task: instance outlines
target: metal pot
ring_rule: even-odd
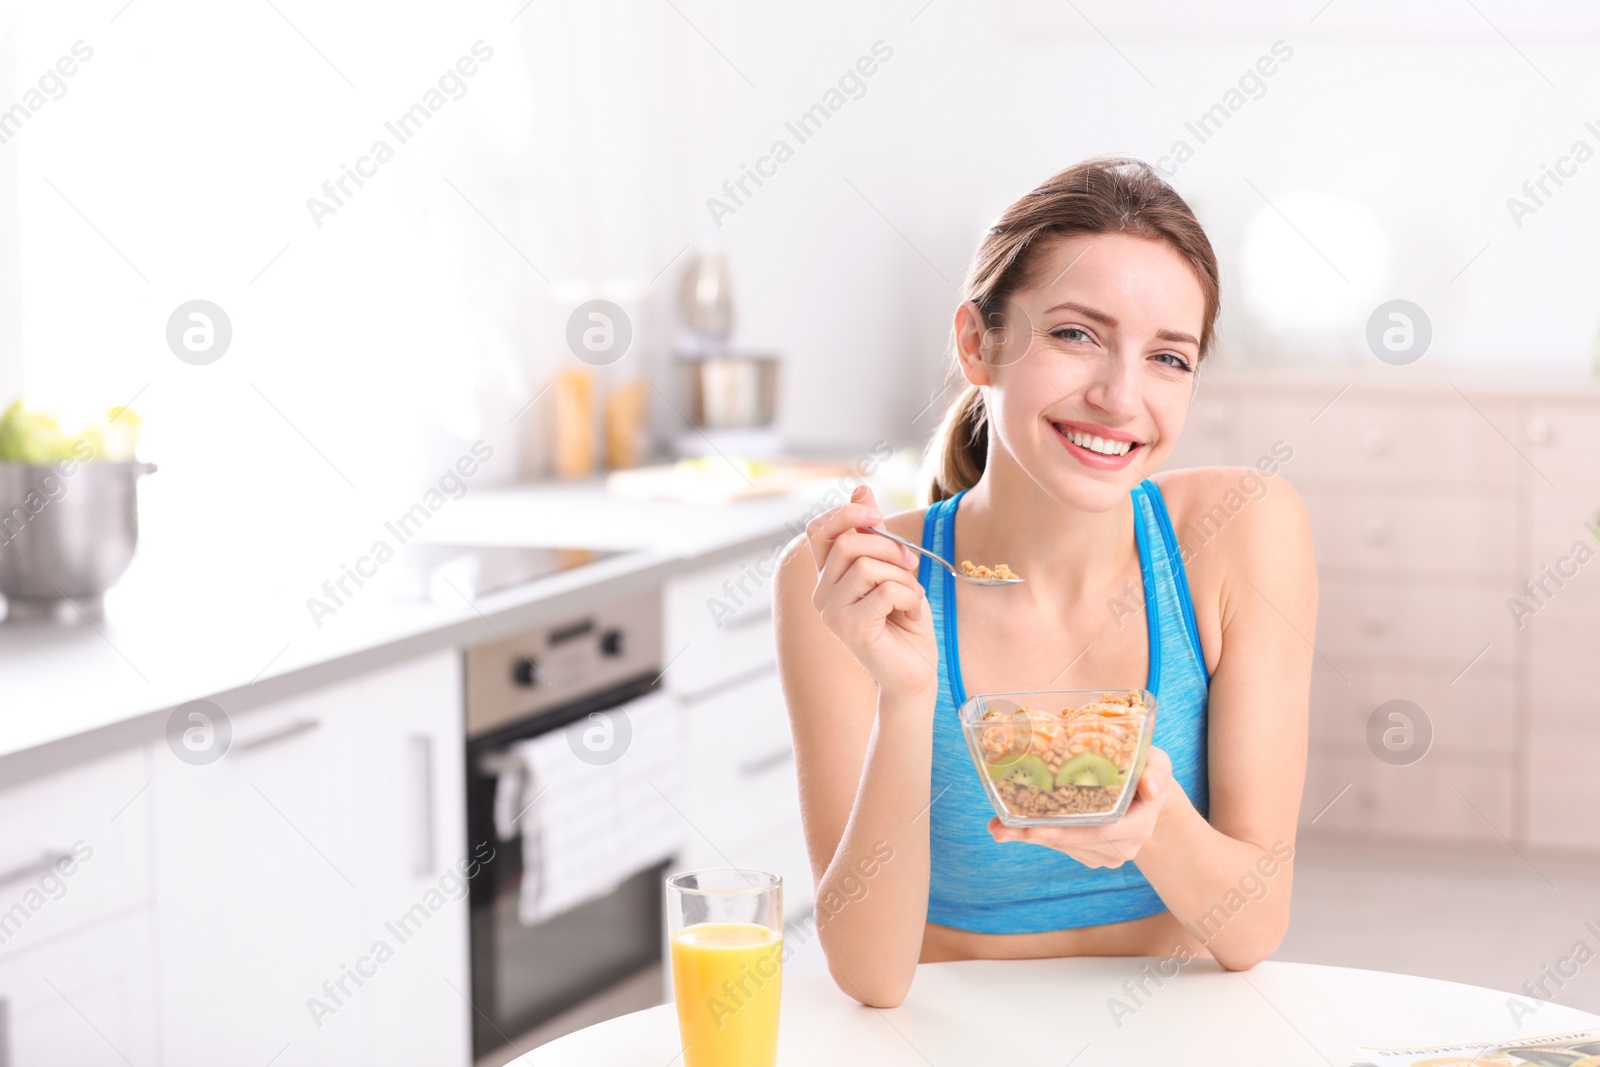
[[[101,614],[103,593],[123,575],[133,556],[137,540],[136,479],[155,470],[155,465],[136,461],[65,463],[37,466],[0,461],[0,591],[7,599],[7,619],[48,617],[64,621]]]
[[[775,354],[768,353],[724,353],[683,359],[690,372],[690,418],[694,425],[706,429],[743,429],[763,427],[772,422],[775,412],[779,362]]]

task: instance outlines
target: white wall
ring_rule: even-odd
[[[20,392],[22,385],[21,343],[21,318],[19,314],[21,284],[18,259],[18,219],[16,192],[16,154],[0,144],[0,308],[8,309],[8,313],[0,317],[0,400],[7,400]],[[9,108],[14,101],[9,88],[13,83],[15,26],[10,6],[0,5],[0,108]]]
[[[891,6],[811,5],[724,22],[717,44],[758,83],[753,91],[706,47],[727,104],[706,141],[713,176],[750,160],[787,116],[821,94],[839,71],[881,37],[896,50],[862,99],[851,103],[721,230],[741,284],[746,340],[783,349],[791,358],[783,425],[794,439],[850,442],[872,433],[928,432],[933,417],[909,423],[939,380],[956,286],[980,230],[1012,199],[1061,166],[1098,153],[1127,153],[1153,161],[1280,38],[1294,54],[1172,179],[1206,223],[1225,270],[1222,358],[1372,361],[1362,340],[1366,316],[1379,301],[1401,296],[1423,305],[1435,325],[1431,360],[1445,366],[1546,366],[1586,373],[1600,321],[1600,275],[1592,238],[1600,229],[1600,161],[1587,165],[1519,228],[1504,203],[1581,136],[1600,150],[1600,134],[1583,129],[1600,71],[1600,16],[1591,5],[1482,3],[1420,2],[1400,12],[1361,0],[1288,4],[1140,4],[1025,2],[973,5],[912,0]],[[1284,252],[1269,268],[1290,277],[1339,324],[1319,333],[1275,334],[1244,311],[1239,257],[1247,224],[1262,213]],[[1363,242],[1344,249],[1339,231],[1304,213],[1292,220],[1352,281],[1345,282],[1267,207],[1299,189],[1336,194],[1366,208],[1392,242],[1388,264]],[[900,237],[850,190],[852,181],[893,224]],[[690,14],[721,9],[684,4]]]
[[[912,421],[941,382],[956,288],[979,233],[1008,202],[1057,169],[1092,154],[1127,153],[1154,160],[1280,38],[1294,55],[1172,179],[1212,232],[1225,276],[1221,359],[1369,360],[1360,340],[1366,313],[1378,300],[1405,296],[1430,312],[1440,365],[1541,365],[1583,372],[1600,322],[1595,250],[1600,163],[1585,166],[1519,229],[1505,200],[1583,136],[1600,78],[1600,14],[1579,3],[1425,0],[1396,13],[1376,0],[1212,3],[1012,0],[756,6],[725,0],[617,0],[580,6],[304,4],[221,6],[190,0],[59,5],[16,3],[15,89],[82,37],[97,55],[1,154],[0,173],[16,168],[21,216],[23,380],[35,404],[107,406],[137,394],[164,480],[331,518],[408,494],[478,435],[494,440],[506,461],[488,476],[506,479],[541,462],[549,396],[515,424],[509,418],[572,358],[561,335],[573,294],[622,287],[639,319],[636,358],[670,397],[684,395],[669,358],[683,248],[720,246],[731,256],[742,345],[784,353],[781,429],[794,445],[854,449],[880,437],[919,442],[938,413]],[[315,228],[304,203],[477,38],[490,40],[497,56],[347,207]],[[161,340],[166,315],[193,296],[217,300],[235,319],[235,351],[207,369],[178,364]],[[1283,332],[1245,308],[1240,250],[1255,218],[1271,249],[1266,269],[1329,326]],[[807,144],[784,130],[880,40],[894,53]],[[782,137],[796,153],[719,228],[705,202]],[[1303,191],[1346,197],[1383,229],[1390,257],[1309,213]],[[0,369],[0,389],[19,377],[13,356]],[[361,488],[356,494],[306,437]]]

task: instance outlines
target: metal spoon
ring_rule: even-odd
[[[939,564],[957,579],[972,584],[982,586],[997,586],[1019,584],[1025,580],[1020,578],[985,578],[968,576],[952,565],[941,556],[883,529],[875,527],[865,527],[869,531],[885,537]]]

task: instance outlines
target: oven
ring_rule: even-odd
[[[470,883],[470,944],[474,1059],[520,1041],[524,1034],[661,963],[664,940],[662,886],[675,855],[633,872],[612,890],[530,923],[519,910],[525,876],[542,869],[540,834],[532,841],[509,800],[528,796],[512,776],[526,768],[526,743],[558,730],[568,734],[629,708],[628,715],[677,715],[676,705],[662,688],[662,604],[659,589],[606,603],[537,629],[506,634],[465,652],[465,693],[468,841],[474,846],[491,841],[494,853]]]

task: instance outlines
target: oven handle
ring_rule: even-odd
[[[510,747],[538,737],[569,729],[584,722],[586,717],[622,710],[654,697],[671,704],[670,714],[680,714],[684,702],[675,699],[668,690],[652,686],[643,692],[594,708],[586,708],[582,717],[567,719],[546,729],[524,735],[477,754],[471,761],[471,766],[478,774],[494,782],[494,799],[490,802],[495,833],[502,840],[509,840],[520,832],[522,817],[538,798],[537,794],[516,812],[502,811],[501,806],[508,803],[500,798],[508,776],[517,782],[514,792],[519,799],[527,790],[530,770],[522,759],[508,751]],[[792,749],[775,756],[776,763],[792,758]],[[758,761],[762,770],[775,757],[770,756]],[[770,665],[762,670],[776,669]]]

